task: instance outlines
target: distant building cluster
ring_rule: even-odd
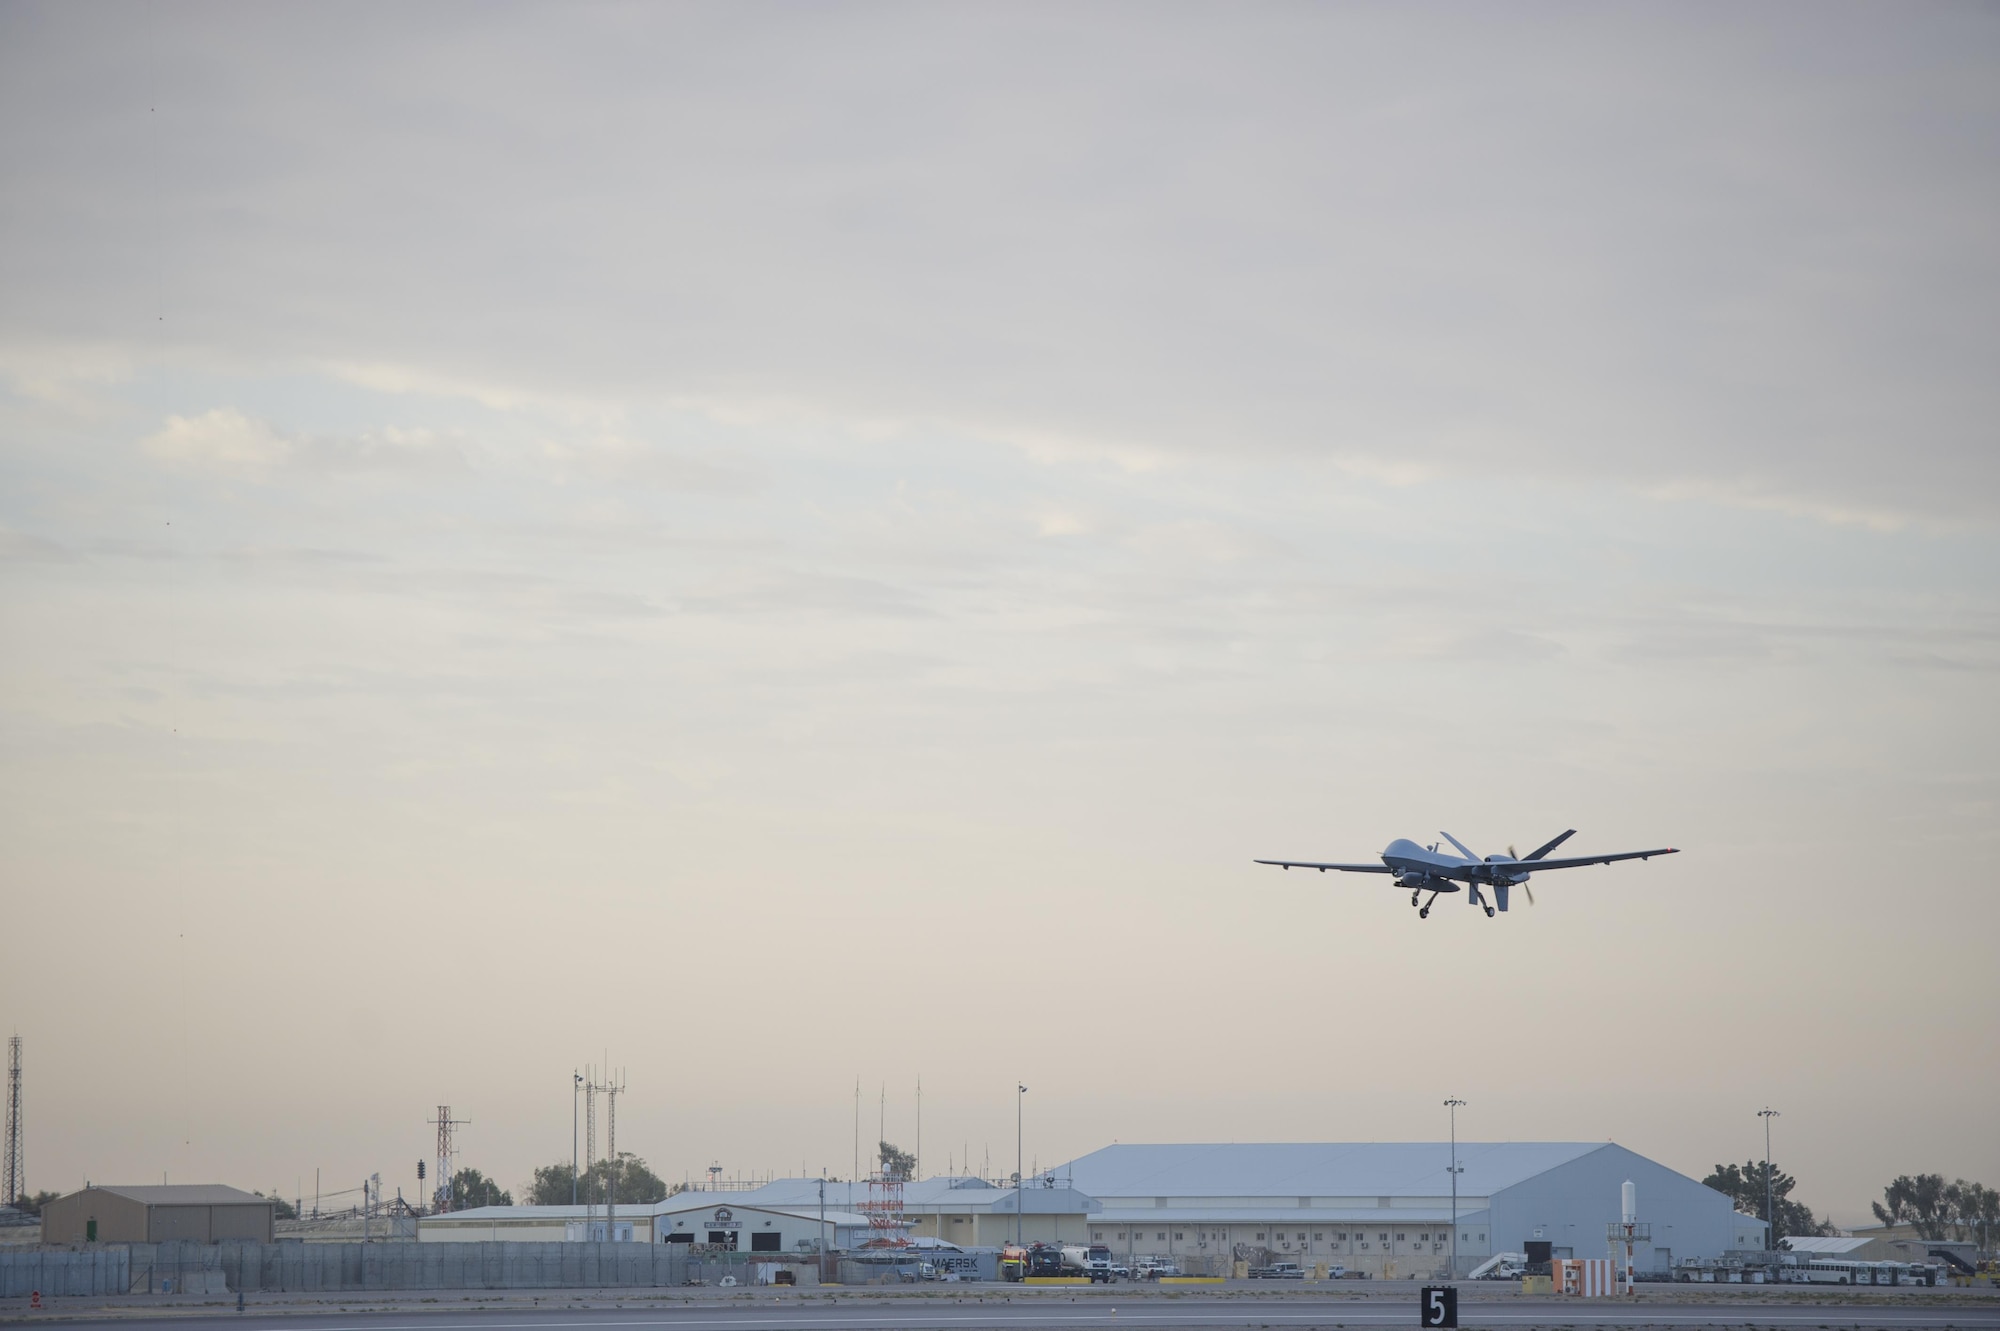
[[[1295,1260],[1393,1279],[1447,1273],[1454,1243],[1451,1150],[1445,1143],[1113,1145],[1052,1170],[1019,1190],[977,1178],[935,1177],[900,1186],[898,1234],[973,1249],[1023,1243],[1101,1243],[1129,1264],[1161,1257],[1188,1269],[1226,1267],[1238,1260]],[[1663,1271],[1678,1260],[1764,1246],[1764,1222],[1735,1212],[1729,1198],[1673,1170],[1611,1143],[1461,1143],[1458,1148],[1456,1248],[1461,1272],[1491,1256],[1545,1243],[1554,1257],[1603,1256],[1607,1224],[1619,1220],[1622,1183],[1635,1182],[1652,1237],[1636,1256],[1643,1269]],[[620,1240],[779,1251],[859,1247],[871,1236],[869,1185],[788,1177],[745,1191],[684,1192],[659,1203],[616,1210]],[[584,1225],[605,1223],[601,1206],[590,1221],[583,1207],[489,1207],[420,1219],[422,1241],[582,1238]]]

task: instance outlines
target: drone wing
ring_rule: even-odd
[[[1504,871],[1516,871],[1539,872],[1546,870],[1604,864],[1631,859],[1648,859],[1652,857],[1679,853],[1678,848],[1661,848],[1652,850],[1616,853],[1597,856],[1505,862],[1493,866]]]
[[[1311,868],[1322,872],[1330,870],[1346,872],[1388,874],[1394,872],[1387,865],[1379,863],[1371,864],[1352,864],[1267,860],[1257,860],[1256,863],[1276,866],[1287,869],[1292,867]]]

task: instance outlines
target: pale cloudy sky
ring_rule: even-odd
[[[1689,1173],[1759,1153],[1765,1103],[1802,1200],[1851,1224],[1897,1172],[2000,1179],[1992,859],[2000,850],[2000,374],[2000,12],[1989,6],[921,5],[367,6],[8,4],[0,15],[0,861],[6,899],[0,1022],[27,1038],[30,1185],[170,1178],[333,1191],[374,1170],[409,1191],[439,1102],[466,1118],[463,1159],[512,1185],[569,1150],[569,1071],[606,1051],[629,1071],[619,1139],[666,1173],[851,1170],[855,1078],[907,1146],[922,1077],[924,1164],[1011,1170],[1015,1079],[1028,1082],[1028,1154],[1045,1165],[1115,1140],[1436,1139],[1453,1093],[1469,1138],[1615,1139]],[[1280,874],[1252,857],[1368,858],[1395,835],[1523,848],[1574,825],[1578,851],[1682,845],[1680,858],[1545,878],[1534,910],[1414,912],[1378,880]]]

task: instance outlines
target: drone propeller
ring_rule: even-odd
[[[1528,879],[1524,877],[1520,883],[1530,905],[1535,904],[1535,899]],[[1518,862],[1519,857],[1514,844],[1509,844],[1507,851],[1510,858]]]

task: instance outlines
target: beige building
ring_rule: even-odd
[[[620,1205],[608,1230],[605,1206],[493,1206],[422,1217],[416,1222],[419,1242],[519,1242],[604,1241],[690,1245],[708,1250],[792,1253],[815,1250],[822,1241],[836,1249],[860,1246],[871,1234],[869,1217],[844,1210],[801,1206],[779,1208],[747,1206],[734,1194],[683,1192],[657,1203]]]
[[[894,1197],[911,1238],[935,1239],[961,1247],[1000,1247],[1019,1238],[1024,1242],[1083,1242],[1094,1213],[1102,1209],[1098,1201],[1047,1175],[1021,1190],[973,1177],[939,1176],[903,1184]],[[818,1201],[822,1186],[813,1178],[780,1178],[752,1191],[733,1193],[686,1193],[683,1198],[709,1198],[731,1204],[786,1208],[809,1212]],[[830,1183],[824,1185],[826,1204],[865,1215],[870,1207],[888,1202],[889,1193],[871,1190],[868,1184]]]
[[[139,1185],[135,1186],[93,1186],[45,1204],[42,1214],[42,1241],[49,1244],[162,1242],[181,1241],[211,1243],[226,1240],[274,1242],[276,1201],[223,1185]]]

